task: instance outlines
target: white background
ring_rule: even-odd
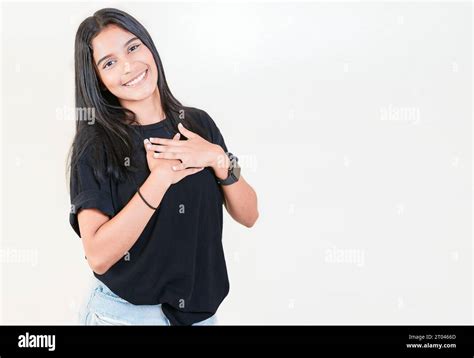
[[[238,224],[225,212],[223,237],[231,288],[218,313],[220,324],[471,324],[473,307],[471,206],[472,172],[472,3],[269,3],[63,3],[2,3],[1,48],[2,91],[1,154],[1,324],[73,324],[92,274],[85,260],[81,242],[69,225],[69,193],[65,173],[66,157],[74,132],[74,121],[58,118],[58,110],[74,107],[74,35],[81,21],[103,7],[117,7],[133,15],[148,29],[159,52],[171,91],[184,104],[204,109],[213,117],[223,134],[229,150],[241,158],[243,174],[258,194],[260,218],[251,230]]]

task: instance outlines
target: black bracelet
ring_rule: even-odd
[[[138,193],[142,199],[146,204],[146,205],[150,207],[151,209],[155,210],[158,209],[154,207],[149,204],[145,199],[141,193],[140,192],[138,187],[137,190]]]

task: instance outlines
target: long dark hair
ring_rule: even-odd
[[[166,126],[173,134],[178,132],[177,125],[180,121],[191,130],[209,140],[208,133],[195,121],[188,115],[190,107],[184,107],[172,94],[168,86],[160,57],[151,37],[145,28],[132,16],[120,10],[113,8],[105,8],[95,12],[93,16],[88,17],[80,25],[75,36],[75,85],[76,131],[67,161],[71,158],[71,172],[75,168],[85,152],[90,150],[95,175],[99,178],[105,178],[106,174],[119,181],[128,178],[131,171],[136,171],[135,163],[124,164],[126,158],[131,158],[132,152],[132,131],[140,131],[140,126],[137,121],[135,113],[121,106],[118,99],[104,87],[99,78],[94,67],[91,42],[106,25],[114,24],[138,37],[142,42],[152,53],[158,70],[158,80],[157,85],[161,99],[162,107],[167,119]],[[93,109],[94,119],[92,126],[88,121],[77,118],[82,109]],[[129,125],[134,123],[139,125]]]

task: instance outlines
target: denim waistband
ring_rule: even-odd
[[[102,314],[111,318],[128,322],[134,324],[169,324],[169,321],[164,314],[162,310],[161,304],[151,305],[134,305],[116,295],[103,283],[94,276],[94,284],[92,290],[91,297],[88,304],[88,309],[97,313]]]

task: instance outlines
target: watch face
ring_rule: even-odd
[[[240,166],[235,166],[237,167],[234,167],[232,171],[232,175],[233,175],[235,179],[239,179],[241,170]]]
[[[237,162],[238,162],[238,158],[235,156],[231,154],[229,154],[230,164],[230,169],[232,169],[238,165]]]

